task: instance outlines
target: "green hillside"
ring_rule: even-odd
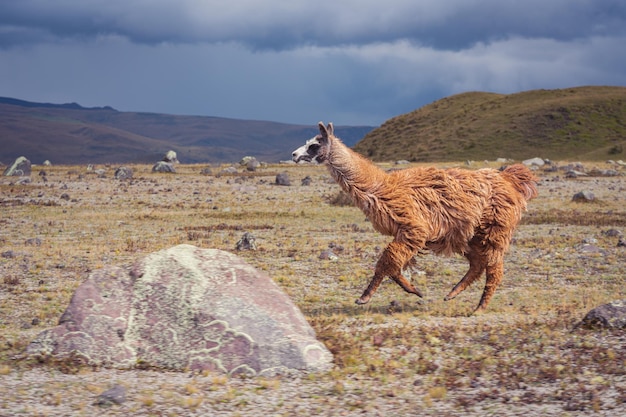
[[[451,96],[432,103],[412,112],[392,118],[368,134],[353,148],[358,152],[378,161],[386,161],[402,159],[413,161],[447,161],[495,159],[501,157],[519,160],[537,156],[557,160],[600,160],[626,158],[626,87],[578,87],[558,90],[533,90],[509,95],[480,92],[472,92]]]

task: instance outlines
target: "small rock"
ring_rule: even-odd
[[[3,258],[15,258],[15,254],[12,250],[8,250],[1,253],[0,256]]]
[[[307,176],[302,179],[301,181],[301,185],[303,186],[307,186],[311,185],[312,181],[311,177],[307,175]]]
[[[626,247],[626,239],[625,241],[624,237],[620,237],[617,244],[617,247]]]
[[[126,401],[126,390],[122,385],[117,384],[110,389],[99,395],[95,405],[107,407],[114,405],[120,405]]]
[[[285,172],[284,172],[276,175],[276,179],[275,182],[277,185],[286,186],[290,186],[290,179],[287,173]]]
[[[579,325],[586,328],[595,329],[601,328],[612,329],[626,329],[626,300],[621,300],[599,306],[588,312]]]
[[[607,230],[602,232],[605,236],[610,237],[620,237],[623,235],[622,232],[616,229],[609,229]]]
[[[252,172],[256,171],[260,166],[261,165],[259,161],[255,158],[251,158],[246,164],[246,170]]]
[[[257,250],[257,248],[255,240],[256,240],[254,236],[250,233],[249,232],[245,232],[241,239],[237,242],[236,246],[236,250],[240,251],[243,250]]]
[[[128,167],[123,166],[118,168],[117,168],[114,174],[114,177],[119,180],[131,179],[133,176],[133,171],[132,169]]]
[[[152,172],[177,173],[172,163],[163,161],[158,161],[152,168]]]
[[[541,158],[537,157],[529,159],[523,161],[522,163],[527,166],[536,166],[541,167],[545,165],[545,161]]]
[[[577,193],[572,197],[572,201],[577,202],[590,202],[595,200],[595,196],[592,192],[588,191],[582,191]]]
[[[338,256],[334,254],[331,250],[324,250],[320,253],[319,258],[319,259],[324,260],[329,260],[333,261],[338,259]]]
[[[28,238],[24,243],[25,245],[32,246],[41,246],[42,242],[41,239],[37,238]]]
[[[5,176],[31,176],[31,163],[26,157],[22,156],[16,159],[11,165],[6,168],[3,174]]]
[[[175,163],[179,163],[176,152],[172,150],[169,150],[164,156],[162,160],[164,162],[172,164]]]

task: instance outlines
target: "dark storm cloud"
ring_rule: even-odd
[[[626,85],[626,54],[621,53],[626,43],[626,0],[613,0],[253,0],[0,0],[0,95],[45,102],[77,102],[86,106],[110,105],[120,110],[205,115],[302,123],[331,120],[339,124],[378,124],[393,116],[416,109],[439,98],[466,91],[488,91],[508,93],[540,88],[563,88],[581,85]]]
[[[563,41],[594,36],[607,36],[626,33],[626,3],[622,0],[535,0],[517,1],[495,0],[472,1],[466,0],[441,1],[389,0],[384,2],[367,0],[269,1],[240,0],[220,1],[188,0],[121,0],[96,1],[88,0],[20,0],[0,2],[0,43],[5,46],[57,39],[96,37],[106,35],[122,36],[132,42],[154,44],[166,42],[183,43],[210,42],[239,42],[253,49],[289,49],[304,45],[328,46],[338,44],[357,45],[405,40],[440,49],[460,50],[479,42],[488,42],[511,37],[556,39]]]

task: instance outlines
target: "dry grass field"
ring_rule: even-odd
[[[0,177],[0,416],[121,415],[162,416],[201,415],[255,416],[268,415],[429,415],[626,416],[626,335],[622,332],[596,331],[574,328],[590,308],[626,297],[625,282],[626,248],[617,246],[618,237],[606,231],[626,229],[626,176],[565,179],[564,172],[540,172],[539,197],[531,202],[505,261],[505,279],[485,314],[470,316],[480,297],[483,283],[477,283],[449,303],[442,299],[467,270],[465,259],[421,256],[412,278],[425,294],[423,301],[406,293],[387,280],[366,307],[353,304],[369,281],[379,252],[390,239],[375,232],[359,210],[349,205],[331,204],[340,191],[322,166],[269,165],[251,173],[216,175],[221,168],[213,165],[213,175],[200,174],[205,165],[178,165],[178,174],[154,174],[150,165],[132,165],[133,180],[114,180],[112,166],[101,176],[83,166],[33,167],[32,183],[18,184],[16,178]],[[335,368],[327,373],[259,379],[228,378],[222,375],[76,368],[69,364],[38,364],[20,357],[27,344],[41,331],[56,324],[76,287],[93,271],[104,266],[128,264],[148,253],[183,243],[235,252],[235,244],[246,231],[256,236],[257,250],[236,253],[257,268],[267,272],[298,305],[335,357]],[[126,388],[126,402],[108,407],[95,405],[98,395],[117,384]],[[573,194],[584,189],[594,192],[596,200],[590,203],[571,202]],[[275,175],[286,171],[293,185],[275,186]],[[338,259],[320,259],[320,252],[331,248]],[[311,186],[300,185],[306,175],[312,179]],[[475,163],[470,169],[499,164]],[[606,169],[604,162],[584,164]]]

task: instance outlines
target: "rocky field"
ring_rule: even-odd
[[[386,281],[366,307],[353,304],[369,281],[377,256],[390,239],[376,233],[360,211],[346,203],[322,166],[264,165],[251,172],[240,166],[225,172],[225,166],[177,165],[175,174],[151,173],[151,165],[131,165],[132,179],[115,179],[115,166],[36,166],[28,182],[13,176],[0,178],[0,416],[136,415],[140,416],[381,415],[483,416],[488,415],[561,416],[626,416],[626,335],[624,331],[590,330],[576,326],[590,309],[609,302],[626,299],[625,281],[626,249],[622,235],[626,226],[626,171],[620,164],[563,162],[538,169],[540,196],[531,202],[505,261],[505,278],[485,314],[471,316],[483,289],[479,282],[450,302],[442,299],[466,271],[467,265],[462,257],[442,258],[424,254],[411,278],[425,294],[422,300],[404,293],[396,284]],[[217,373],[163,372],[155,370],[126,371],[84,368],[67,362],[40,364],[22,355],[29,342],[45,329],[55,326],[78,285],[93,271],[108,265],[127,265],[146,254],[182,243],[231,251],[266,273],[293,299],[335,357],[332,371],[261,378],[228,377]],[[246,231],[254,237],[255,250],[235,247]],[[501,166],[495,163],[473,163],[468,169]],[[278,175],[289,181],[291,185],[276,185]]]

